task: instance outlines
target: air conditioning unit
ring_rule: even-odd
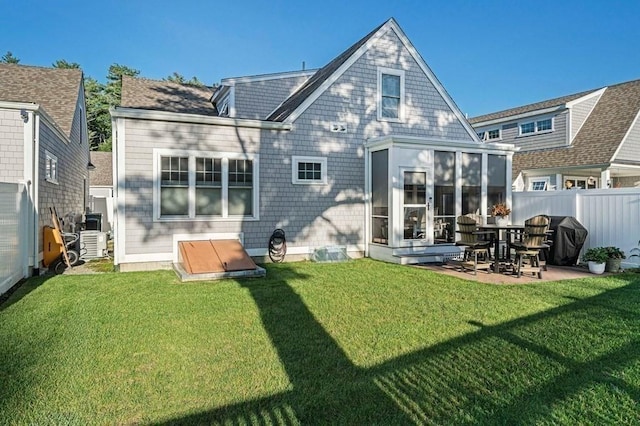
[[[80,259],[90,259],[106,257],[107,255],[107,233],[99,231],[89,230],[91,231],[84,231],[80,232]]]

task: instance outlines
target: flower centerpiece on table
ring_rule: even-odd
[[[509,209],[505,203],[498,203],[494,205],[493,205],[491,209],[491,215],[493,216],[502,217],[507,216],[511,213],[511,209]]]

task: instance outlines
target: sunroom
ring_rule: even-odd
[[[486,223],[491,222],[490,212],[491,206],[497,203],[505,203],[511,207],[511,183],[512,157],[517,148],[508,144],[434,140],[412,137],[385,136],[369,140],[365,145],[366,197],[365,209],[366,255],[375,259],[398,263],[440,262],[460,254],[460,249],[455,246],[456,236],[456,216],[468,214],[477,215],[477,220]]]

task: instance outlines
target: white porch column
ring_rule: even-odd
[[[601,178],[600,176],[601,182],[600,187],[603,188],[609,188],[613,187],[610,176],[610,171],[611,170],[608,169],[601,171]]]

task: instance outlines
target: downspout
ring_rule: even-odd
[[[40,237],[39,228],[39,193],[40,179],[39,175],[40,153],[39,132],[40,124],[40,115],[34,113],[35,118],[34,123],[34,154],[33,159],[34,163],[33,172],[34,200],[33,218],[34,222],[34,244],[33,248],[34,258],[34,275],[39,275],[39,268],[40,264],[39,253],[39,241]]]

